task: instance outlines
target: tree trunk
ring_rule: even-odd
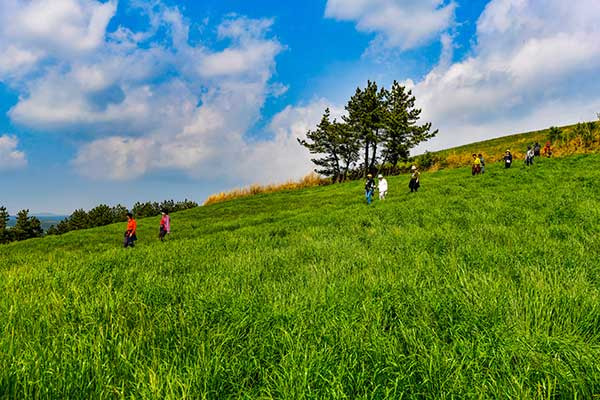
[[[365,148],[365,159],[364,163],[365,171],[365,178],[369,173],[369,153],[370,143],[368,139],[366,139]]]
[[[373,170],[376,160],[377,148],[377,144],[375,143],[373,143],[372,153],[371,160],[369,168],[369,170]]]

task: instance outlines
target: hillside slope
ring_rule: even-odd
[[[83,398],[452,398],[591,398],[600,394],[600,274],[598,229],[600,215],[600,155],[541,160],[528,170],[518,161],[510,171],[491,163],[485,176],[472,177],[466,168],[422,174],[422,191],[410,195],[407,176],[391,177],[388,201],[365,205],[361,182],[251,197],[172,214],[173,233],[165,244],[156,240],[158,217],[139,221],[138,246],[134,249],[121,249],[123,224],[0,246],[0,397]]]

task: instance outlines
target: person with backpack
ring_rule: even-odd
[[[127,229],[124,236],[124,248],[130,247],[134,248],[137,238],[136,233],[137,227],[137,223],[133,216],[132,212],[127,212]]]
[[[409,188],[411,189],[411,193],[413,192],[417,192],[419,187],[420,187],[420,182],[419,180],[420,174],[415,165],[414,164],[411,168],[411,179],[409,183]]]
[[[481,162],[477,155],[478,154],[473,153],[472,155],[473,159],[472,164],[472,174],[473,176],[479,174],[481,171]]]
[[[166,210],[162,212],[162,215],[159,226],[159,238],[161,242],[164,241],[164,237],[168,234],[170,233],[170,217],[167,210],[166,212]]]
[[[483,156],[480,152],[478,155],[478,157],[480,161],[481,174],[484,174],[485,170],[485,161]]]
[[[375,187],[375,183],[372,174],[368,174],[367,176],[367,180],[365,186],[365,195],[367,202],[367,204],[371,205]]]
[[[385,200],[385,198],[387,194],[388,189],[388,185],[387,180],[382,176],[384,175],[380,174],[378,176],[378,182],[379,200]]]
[[[534,155],[535,157],[539,157],[541,152],[541,146],[538,141],[534,145],[533,149],[534,151]]]
[[[535,155],[533,148],[532,150],[531,146],[528,146],[527,149],[525,163],[526,166],[530,166],[533,165],[534,153]]]
[[[511,154],[510,150],[507,149],[503,158],[505,164],[505,168],[510,168],[512,164],[513,158],[512,154]]]

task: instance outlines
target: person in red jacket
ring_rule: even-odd
[[[137,222],[133,217],[132,213],[128,212],[127,215],[127,229],[125,233],[124,244],[124,248],[130,247],[134,247],[135,243],[137,239],[136,233],[137,227]]]

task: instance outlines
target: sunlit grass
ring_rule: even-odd
[[[365,205],[361,182],[258,195],[172,214],[173,232],[165,243],[158,242],[158,218],[140,220],[136,249],[122,249],[122,224],[0,246],[0,397],[13,398],[463,398],[594,398],[600,395],[600,279],[598,224],[600,218],[600,155],[541,160],[528,170],[519,162],[507,171],[499,164],[488,164],[486,175],[471,177],[467,168],[423,174],[421,191],[410,195],[407,176],[390,177],[388,201]]]

